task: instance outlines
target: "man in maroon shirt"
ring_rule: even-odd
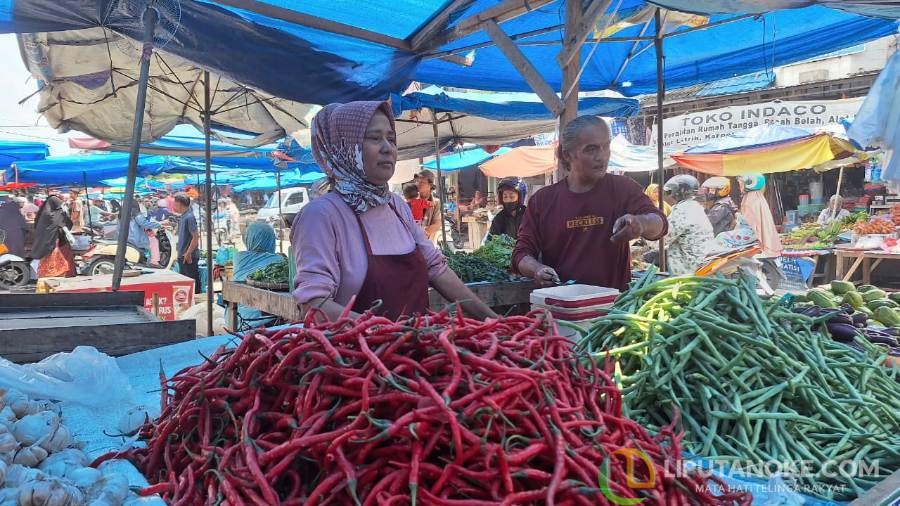
[[[666,234],[668,226],[664,215],[643,192],[642,188],[629,177],[607,174],[611,137],[610,130],[602,119],[592,116],[580,116],[563,128],[557,153],[558,159],[567,173],[566,178],[535,193],[530,200],[522,222],[512,260],[520,273],[533,278],[542,286],[573,280],[579,283],[609,287],[624,290],[630,279],[630,254],[629,241],[642,237],[648,240],[657,240]]]

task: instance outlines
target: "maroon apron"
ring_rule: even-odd
[[[412,233],[414,248],[410,253],[391,255],[373,255],[370,243],[367,233],[359,215],[354,212],[366,247],[368,266],[366,275],[352,309],[356,312],[361,313],[371,309],[375,302],[381,300],[382,304],[375,312],[394,321],[402,315],[420,314],[425,312],[428,306],[428,267]],[[390,207],[404,226],[409,229],[391,202]]]

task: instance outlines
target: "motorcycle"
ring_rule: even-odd
[[[26,285],[35,277],[29,262],[19,256],[11,254],[5,244],[6,232],[0,229],[0,286],[7,288],[19,287]]]
[[[115,225],[106,225],[100,239],[94,238],[91,247],[76,258],[79,275],[91,275],[112,274],[118,246],[114,236],[116,232]],[[131,266],[153,267],[165,269],[170,269],[174,264],[177,257],[174,253],[175,237],[167,227],[162,227],[155,231],[159,246],[160,255],[159,266],[151,266],[145,254],[130,244],[126,246],[125,261]]]
[[[784,277],[774,258],[760,257],[762,250],[757,242],[734,248],[728,248],[717,241],[720,248],[707,256],[702,266],[694,272],[699,276],[710,276],[718,274],[726,276],[735,276],[737,273],[757,279],[758,290],[764,295],[772,295],[779,286]]]

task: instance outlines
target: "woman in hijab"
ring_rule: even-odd
[[[282,261],[284,257],[275,253],[276,243],[275,231],[271,225],[260,222],[254,222],[247,227],[243,240],[248,250],[236,252],[233,259],[234,265],[233,280],[239,282],[245,281],[249,275],[264,268],[273,263]],[[266,316],[258,309],[238,304],[239,326],[238,331],[247,330],[264,326],[273,322],[274,318]],[[226,314],[225,321],[230,321],[230,315]]]
[[[645,190],[645,194],[649,197],[655,206],[659,207],[659,188],[658,184],[652,183],[647,186]],[[672,208],[667,202],[663,201],[663,211],[665,216],[669,216],[671,212]]]
[[[35,238],[32,250],[32,258],[40,260],[37,272],[38,277],[75,277],[75,264],[71,245],[68,241],[65,229],[72,226],[72,221],[63,209],[63,202],[57,195],[50,195],[42,204],[38,212],[35,224]]]
[[[12,200],[0,201],[0,231],[5,232],[5,238],[3,242],[11,254],[24,258],[25,256],[25,235],[28,225],[22,213],[19,204]]]
[[[390,192],[387,184],[394,173],[397,156],[396,134],[390,103],[370,101],[328,105],[317,114],[312,124],[312,149],[317,162],[329,178],[332,191],[312,201],[296,216],[292,231],[292,241],[297,267],[294,295],[303,310],[319,307],[330,319],[336,319],[348,305],[355,315],[375,307],[378,313],[392,319],[405,315],[418,314],[427,311],[429,283],[449,301],[459,301],[468,315],[479,318],[496,317],[494,313],[470,291],[448,267],[446,260],[416,225],[409,208],[401,197]]]
[[[740,212],[746,222],[754,232],[760,244],[763,256],[770,257],[780,256],[783,248],[769,205],[764,195],[765,177],[760,174],[746,174],[740,177],[741,188],[745,193],[740,206]]]

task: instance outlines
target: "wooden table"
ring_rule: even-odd
[[[858,250],[835,248],[834,252],[836,256],[836,277],[844,281],[849,281],[862,265],[862,280],[863,284],[871,284],[871,272],[881,264],[883,260],[900,260],[900,255],[876,251]],[[847,260],[853,261],[849,269],[845,269]]]
[[[289,321],[298,321],[302,319],[301,313],[293,296],[288,292],[275,292],[250,286],[239,282],[226,281],[223,286],[223,299],[229,307],[230,320],[227,324],[228,328],[233,329],[237,327],[237,309],[238,304],[258,309],[263,312],[274,315]],[[467,285],[475,295],[491,307],[506,306],[530,302],[530,292],[536,288],[531,280],[496,283],[471,283]],[[433,289],[429,289],[429,307],[434,310],[443,309],[448,302]]]
[[[40,294],[0,294],[0,357],[20,363],[37,361],[58,352],[68,352],[80,345],[92,346],[109,355],[118,356],[194,339],[196,334],[194,320],[164,321],[143,308],[144,294],[136,291]]]

